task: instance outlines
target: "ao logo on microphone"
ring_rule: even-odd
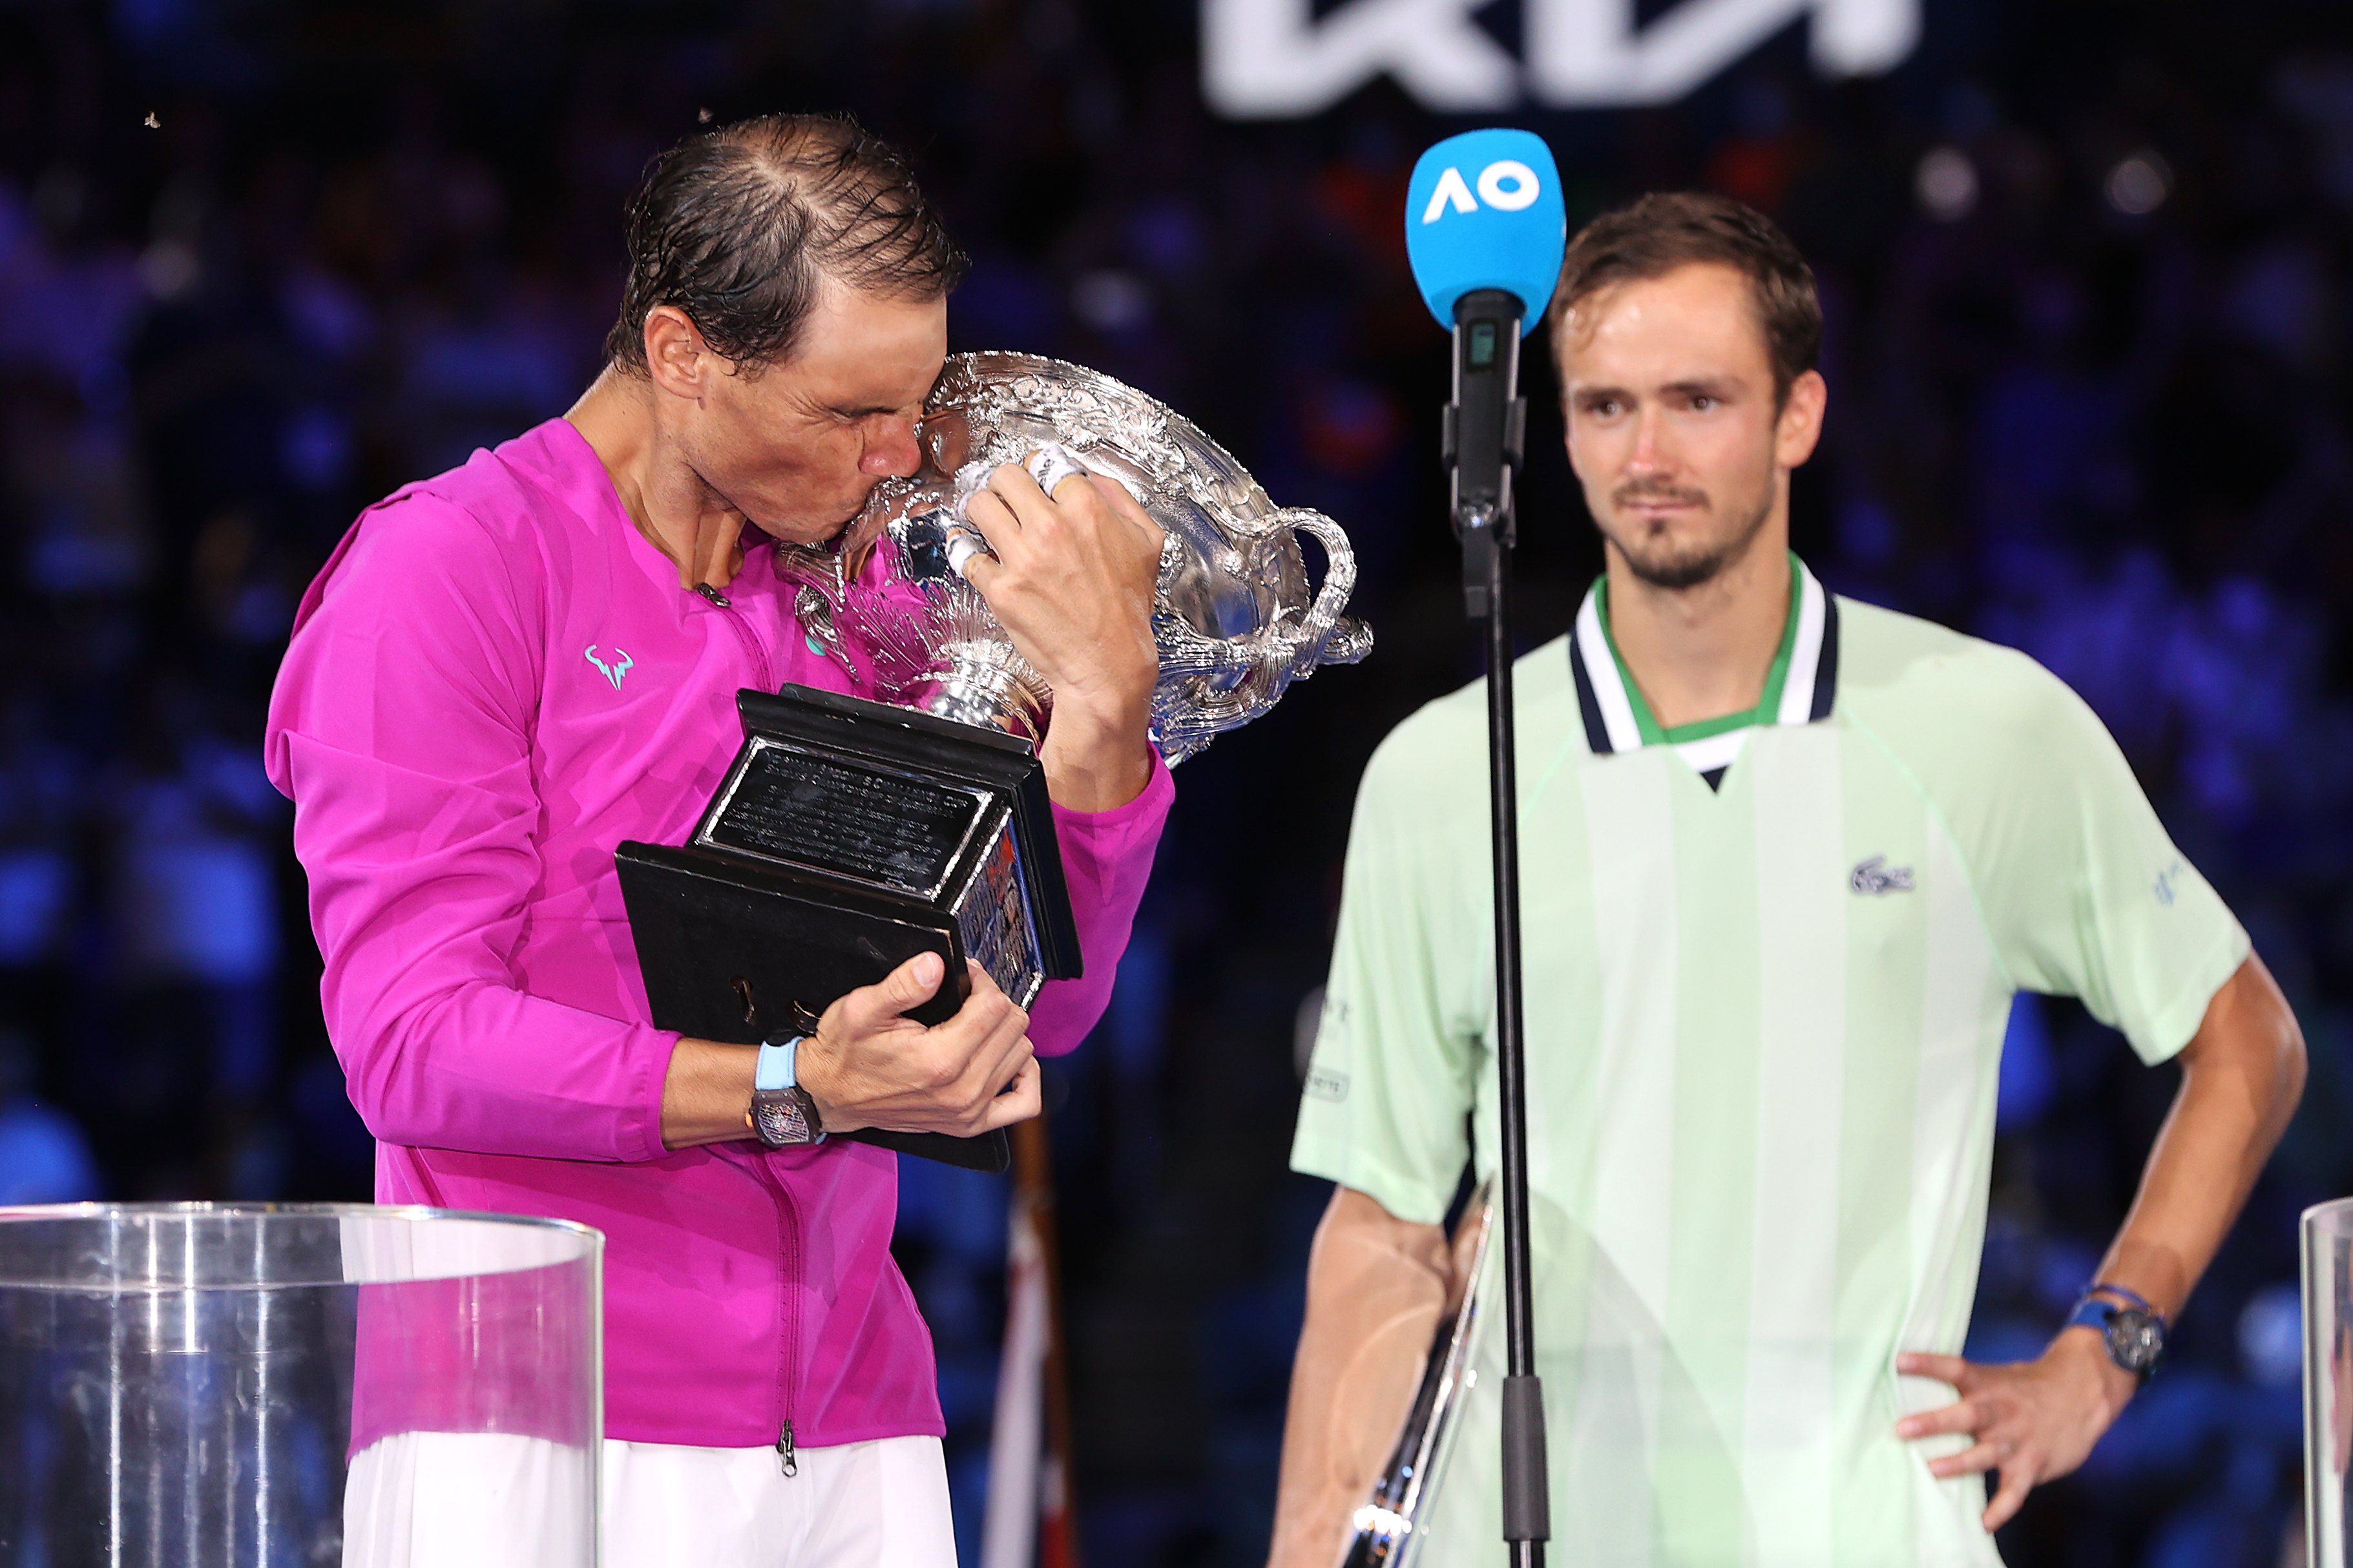
[[[1499,211],[1519,212],[1532,205],[1543,193],[1539,176],[1525,163],[1512,159],[1501,159],[1486,164],[1476,178],[1478,202],[1474,202],[1471,188],[1457,167],[1449,166],[1441,173],[1420,217],[1422,225],[1437,223],[1450,206],[1458,213],[1474,213],[1479,201]]]

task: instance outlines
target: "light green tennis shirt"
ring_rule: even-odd
[[[1899,1442],[1898,1416],[1950,1402],[1948,1387],[1894,1373],[1899,1350],[1959,1351],[1982,1247],[2000,1042],[2014,991],[2074,995],[2154,1064],[2182,1047],[2250,943],[2217,894],[2175,849],[2104,726],[2065,686],[2021,654],[1830,595],[1793,559],[1792,610],[1763,703],[1742,719],[1662,731],[1614,655],[1599,592],[1588,595],[1572,634],[1519,660],[1517,688],[1534,1291],[1549,1438],[1552,1562],[1574,1568],[1978,1568],[1996,1563],[1978,1479],[1938,1482],[1925,1461],[1964,1445]],[[1332,973],[1295,1138],[1293,1166],[1366,1193],[1401,1219],[1440,1222],[1473,1147],[1483,1177],[1498,1151],[1484,699],[1476,686],[1427,706],[1385,740],[1366,772],[1356,810]],[[1491,1270],[1477,1377],[1413,1561],[1417,1568],[1501,1562],[1495,1399],[1504,1371],[1499,1270]]]

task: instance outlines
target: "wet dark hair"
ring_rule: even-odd
[[[656,158],[628,207],[628,271],[620,312],[605,342],[607,362],[638,376],[647,374],[643,332],[649,312],[665,303],[685,312],[714,352],[752,374],[791,356],[814,301],[820,274],[876,297],[923,300],[941,299],[961,280],[969,265],[920,192],[903,155],[846,116],[772,113],[689,137]]]
[[[1799,250],[1768,218],[1736,200],[1706,192],[1654,193],[1592,220],[1569,243],[1550,310],[1550,329],[1557,363],[1567,366],[1565,335],[1576,306],[1603,289],[1628,280],[1656,279],[1686,265],[1714,263],[1731,267],[1749,277],[1775,383],[1776,405],[1781,405],[1796,377],[1817,367],[1822,335],[1822,318],[1813,274]]]

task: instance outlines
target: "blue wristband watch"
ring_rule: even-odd
[[[2095,1283],[2084,1292],[2065,1327],[2091,1327],[2100,1330],[2108,1356],[2116,1365],[2145,1382],[2153,1373],[2164,1353],[2168,1329],[2165,1316],[2144,1298],[2126,1289],[2108,1283]]]
[[[824,1142],[826,1136],[815,1100],[797,1082],[797,1048],[808,1037],[797,1034],[772,1036],[762,1043],[756,1058],[754,1091],[747,1121],[763,1143],[772,1148],[807,1147]]]

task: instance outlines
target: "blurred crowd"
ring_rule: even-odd
[[[701,125],[772,108],[846,108],[908,148],[977,265],[950,310],[955,346],[1038,350],[1090,363],[1165,397],[1235,450],[1282,502],[1327,510],[1354,537],[1376,655],[1295,689],[1277,713],[1190,763],[1112,1013],[1083,1052],[1050,1068],[1086,1554],[1107,1564],[1251,1564],[1263,1551],[1306,1242],[1328,1190],[1285,1169],[1304,1008],[1324,963],[1350,797],[1370,746],[1412,707],[1478,673],[1453,584],[1434,450],[1445,345],[1411,289],[1398,229],[1407,170],[1445,122],[1379,83],[1312,121],[1232,125],[1202,108],[1192,0],[705,0],[695,6],[0,0],[0,1200],[366,1197],[372,1154],[320,1027],[301,876],[257,747],[270,679],[301,588],[362,505],[563,410],[590,377],[618,292],[620,207],[649,154]],[[1796,27],[1672,110],[1524,117],[1554,141],[1579,217],[1648,187],[1712,184],[1774,214],[1816,263],[1829,315],[1830,435],[1797,487],[1797,545],[1834,588],[2022,647],[2081,690],[2117,734],[2177,840],[2236,908],[2300,1012],[2314,1056],[2306,1107],[2153,1383],[2080,1476],[2042,1491],[2002,1540],[2012,1568],[2276,1564],[2298,1509],[2296,1211],[2353,1184],[2353,26],[2317,5],[1925,3],[1921,48],[1887,79],[1819,81]],[[1971,1354],[2031,1355],[2062,1317],[2117,1220],[2173,1086],[2076,1006],[2021,999],[2006,1054],[1991,1224]],[[1002,1184],[907,1162],[899,1251],[936,1332],[965,1554],[975,1562],[1002,1311]],[[1558,634],[1598,563],[1540,367],[1522,529],[1527,642]]]

